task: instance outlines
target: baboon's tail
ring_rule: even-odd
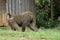
[[[10,18],[13,16],[9,13],[6,14],[10,17],[8,18]]]

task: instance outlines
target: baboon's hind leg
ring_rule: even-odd
[[[35,22],[32,22],[29,26],[30,29],[34,31],[38,31],[38,30],[37,26]]]

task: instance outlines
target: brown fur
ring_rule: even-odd
[[[9,23],[9,26],[11,24],[17,24],[18,26],[22,26],[22,30],[24,33],[25,29],[26,25],[27,26],[34,31],[37,31],[36,18],[35,14],[32,12],[30,11],[25,12],[20,14],[17,14],[12,17],[13,19],[13,23]],[[15,27],[14,25],[13,29]],[[15,22],[16,23],[14,23],[14,22]]]
[[[20,28],[19,27],[13,19],[14,18],[9,18],[8,21],[8,23],[12,30],[20,30]]]

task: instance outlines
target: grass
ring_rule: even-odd
[[[60,27],[56,27],[58,28],[50,29],[39,29],[39,31],[38,32],[34,32],[30,30],[26,30],[25,32],[19,31],[14,31],[2,29],[0,29],[0,40],[60,40],[60,28],[59,30]]]

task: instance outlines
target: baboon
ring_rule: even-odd
[[[39,30],[37,28],[36,22],[36,18],[35,13],[31,12],[32,11],[28,11],[23,13],[13,15],[11,18],[14,19],[12,21],[16,23],[14,24],[17,24],[20,28],[21,25],[22,28],[23,33],[25,31],[25,27],[28,26],[31,30],[35,31]],[[10,14],[9,14],[10,16],[12,15]],[[13,25],[14,23],[12,23]],[[9,23],[9,25],[10,25],[10,24]]]

